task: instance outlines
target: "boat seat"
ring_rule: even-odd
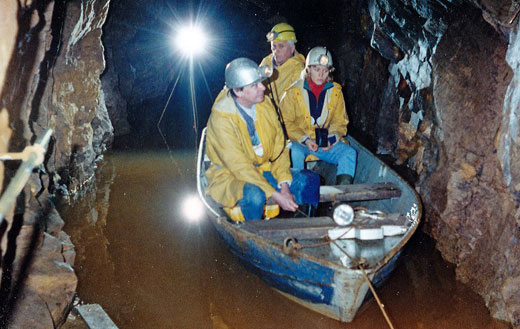
[[[389,182],[382,182],[378,183],[370,183],[346,185],[326,185],[320,187],[320,202],[349,201],[359,201],[376,200],[394,198],[400,197],[401,191],[396,184]]]
[[[335,223],[331,217],[300,217],[298,218],[277,218],[269,220],[265,220],[245,221],[240,227],[247,231],[269,239],[283,239],[287,237],[291,237],[302,240],[307,239],[319,239],[329,235],[329,230],[341,228],[348,228],[348,226],[340,226]],[[385,219],[370,219],[363,222],[364,223],[354,227],[359,230],[366,230],[378,228],[385,226],[404,226],[407,222],[406,217],[396,213],[392,214],[388,214]]]

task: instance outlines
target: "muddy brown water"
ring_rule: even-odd
[[[228,251],[209,221],[204,219],[195,223],[188,221],[181,211],[185,196],[195,194],[195,154],[191,152],[180,153],[111,154],[102,163],[90,190],[76,200],[63,204],[60,211],[66,223],[65,231],[70,234],[77,251],[75,269],[79,278],[78,295],[83,303],[99,303],[120,329],[167,328],[255,329],[276,328],[319,329],[324,328],[389,328],[373,299],[364,305],[352,323],[341,323],[308,310],[287,299],[268,287],[256,276],[246,271]],[[454,268],[443,260],[428,237],[418,232],[405,248],[398,266],[387,282],[378,292],[395,328],[494,329],[510,328],[507,324],[494,320],[486,309],[483,299],[455,279]]]

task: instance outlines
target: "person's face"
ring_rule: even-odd
[[[309,67],[309,72],[311,80],[317,85],[321,85],[327,81],[329,74],[330,71],[328,67],[323,65],[313,65]]]
[[[271,41],[271,50],[275,59],[277,65],[281,65],[285,63],[293,54],[295,50],[295,45],[290,45],[292,44],[288,41],[278,42]]]
[[[242,105],[249,108],[255,104],[261,103],[264,99],[264,95],[265,87],[262,83],[263,82],[259,82],[254,84],[243,87],[242,90],[235,89],[235,92],[238,102]]]

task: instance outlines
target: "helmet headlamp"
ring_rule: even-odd
[[[261,66],[260,65],[259,70],[264,77],[267,78],[271,77],[273,73],[273,68],[269,66]]]
[[[327,66],[329,63],[329,59],[327,55],[326,54],[322,54],[322,56],[321,54],[318,60],[319,64],[322,65]]]
[[[277,39],[279,35],[280,35],[283,33],[292,32],[290,33],[295,33],[295,31],[293,30],[285,30],[281,31],[271,31],[266,34],[267,42],[271,42]]]
[[[330,51],[325,47],[318,46],[311,49],[308,54],[306,58],[306,67],[309,67],[319,65],[328,67],[330,72],[334,71],[332,57]]]

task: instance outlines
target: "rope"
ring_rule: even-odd
[[[357,266],[361,271],[370,289],[373,294],[376,301],[389,327],[389,328],[394,329],[394,327],[384,308],[384,304],[380,301],[379,297],[374,288],[370,280],[363,267],[358,262]],[[331,242],[350,259],[354,261],[348,253],[340,246],[334,241]]]
[[[288,253],[291,248],[298,250],[309,248],[315,248],[333,243],[340,251],[348,257],[351,262],[355,264],[362,273],[364,278],[368,285],[390,329],[394,329],[394,327],[384,308],[384,306],[374,288],[364,268],[360,262],[349,255],[336,241],[340,239],[354,228],[359,226],[369,219],[380,219],[386,217],[385,213],[381,211],[369,211],[363,207],[357,207],[356,210],[362,219],[354,225],[352,225],[341,235],[335,239],[328,240],[324,242],[307,245],[301,245],[296,239],[288,237],[284,241],[284,252]],[[304,212],[298,211],[307,217],[309,217]]]

